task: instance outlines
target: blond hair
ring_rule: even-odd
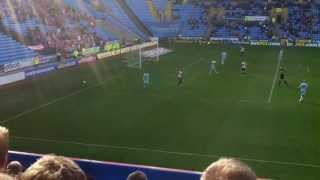
[[[7,128],[0,126],[0,169],[3,170],[6,168],[7,158],[8,158],[9,142],[9,130]]]
[[[60,156],[50,155],[46,155],[39,159],[26,170],[22,175],[22,180],[87,180],[86,176],[79,166],[73,161],[67,158]]]
[[[221,158],[221,159],[211,164],[203,173],[201,180],[256,180],[257,178],[255,174],[251,169],[250,167],[238,160],[227,158]]]

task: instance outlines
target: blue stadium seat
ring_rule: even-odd
[[[8,62],[12,61],[21,60],[27,58],[31,58],[36,56],[36,54],[33,50],[29,49],[28,48],[23,46],[19,43],[14,40],[10,37],[0,33],[0,63]]]

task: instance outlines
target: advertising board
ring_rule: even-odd
[[[30,59],[24,59],[22,60],[9,62],[4,64],[3,67],[4,72],[8,72],[17,70],[25,67],[32,66],[33,64],[33,58],[28,58]]]
[[[246,22],[255,21],[264,21],[268,20],[268,17],[266,16],[245,16],[245,20]]]
[[[90,48],[83,48],[82,51],[82,55],[84,56],[88,56],[93,55],[100,52],[100,47],[92,47]]]
[[[8,84],[22,80],[26,79],[25,78],[25,73],[23,72],[18,72],[20,73],[9,74],[4,76],[0,76],[0,86]]]
[[[29,70],[25,72],[25,77],[28,78],[40,75],[56,70],[56,66],[55,65],[51,65],[51,66],[44,67],[35,69]]]
[[[239,41],[239,38],[235,37],[228,37],[224,38],[220,37],[211,37],[210,40],[217,41]]]
[[[148,42],[141,44],[128,47],[113,51],[106,52],[97,54],[97,59],[102,59],[110,57],[115,56],[122,54],[128,53],[129,52],[134,51],[145,48],[155,46],[157,45],[157,42],[155,41],[151,42]]]
[[[57,56],[55,55],[51,55],[49,56],[44,56],[40,57],[40,64],[43,64],[55,61],[57,61]]]
[[[80,59],[78,62],[80,64],[86,63],[90,63],[96,61],[96,57],[94,56],[88,56],[90,57],[85,57]]]
[[[77,61],[71,60],[70,60],[66,62],[59,63],[57,67],[59,69],[61,69],[69,67],[76,66],[77,65]]]

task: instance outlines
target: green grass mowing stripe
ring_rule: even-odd
[[[11,117],[4,120],[0,122],[2,124],[4,124],[10,121],[17,119],[26,115],[32,113],[48,106],[59,102],[64,100],[68,98],[82,93],[93,88],[95,88],[103,85],[107,82],[111,80],[109,79],[107,79],[97,84],[83,88],[71,93],[53,100],[39,106],[25,111]],[[191,68],[193,66],[205,60],[204,58],[200,58],[200,60],[196,61],[186,65],[184,68],[185,69]],[[119,75],[118,77],[111,78],[114,79],[116,79],[120,77]]]
[[[5,124],[6,123],[22,117],[26,115],[37,111],[41,109],[46,107],[64,100],[69,98],[73,96],[75,96],[84,92],[91,89],[102,86],[107,82],[111,80],[111,79],[107,79],[99,83],[83,88],[71,93],[61,97],[55,99],[39,106],[35,107],[20,113],[11,117],[0,122],[1,124]],[[121,74],[120,76],[114,77],[112,79],[113,80],[121,77]]]
[[[3,124],[7,123],[8,122],[24,116],[25,115],[36,111],[50,105],[58,102],[68,98],[70,97],[81,93],[96,86],[91,86],[84,88],[74,92],[67,95],[53,100],[47,103],[43,104],[39,106],[26,111],[18,114],[10,118],[6,119],[0,122]]]
[[[90,147],[96,147],[106,149],[119,149],[131,151],[138,151],[149,152],[167,154],[172,154],[180,156],[187,156],[200,157],[217,158],[224,157],[224,155],[201,154],[200,153],[184,152],[170,151],[157,149],[141,148],[137,147],[121,146],[110,145],[100,144],[92,144],[80,142],[71,141],[53,140],[52,139],[36,138],[26,137],[12,136],[12,138],[29,141],[40,142],[44,142],[60,144],[71,144]],[[320,165],[316,164],[304,163],[294,162],[290,162],[273,160],[253,159],[254,158],[239,157],[231,156],[243,161],[260,163],[267,164],[274,164],[286,166],[304,167],[311,168],[315,168],[320,169]]]

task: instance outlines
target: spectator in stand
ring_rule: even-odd
[[[127,178],[127,180],[148,180],[148,179],[145,173],[141,171],[136,171],[130,174],[129,175]]]
[[[23,171],[23,167],[20,162],[16,161],[14,161],[10,162],[7,166],[7,174],[13,177],[19,178],[21,174]]]
[[[0,126],[0,171],[5,171],[7,163],[8,156],[9,144],[9,132],[7,128],[3,127]]]
[[[61,156],[49,155],[45,155],[39,159],[33,164],[22,174],[21,179],[22,180],[87,180],[87,178],[85,174],[77,164],[73,161],[67,158]]]
[[[251,169],[250,167],[238,160],[232,159],[223,158],[211,164],[203,173],[201,180],[256,180],[257,178],[255,174]]]

